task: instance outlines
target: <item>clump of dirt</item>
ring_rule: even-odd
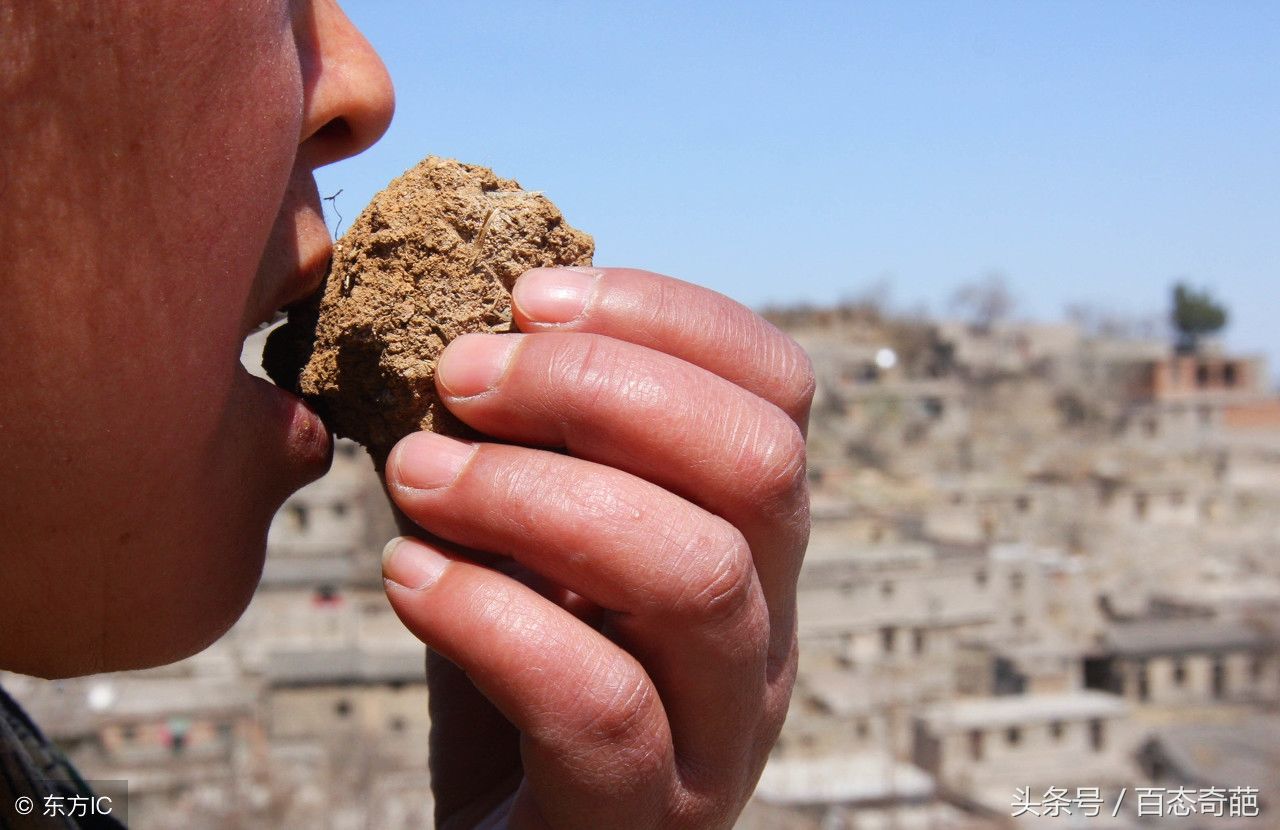
[[[434,390],[436,361],[448,342],[467,332],[506,332],[512,330],[510,290],[518,275],[533,267],[591,265],[592,237],[567,225],[558,209],[538,192],[522,190],[516,181],[499,178],[490,169],[430,156],[379,192],[335,246],[330,272],[322,289],[311,300],[290,309],[287,323],[269,336],[262,364],[274,382],[307,398],[334,433],[363,443],[381,470],[393,445],[404,436],[421,428],[468,438],[476,435],[447,411]]]

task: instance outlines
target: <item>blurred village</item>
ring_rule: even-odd
[[[1002,283],[992,279],[959,293],[946,320],[888,312],[873,298],[820,308],[777,309],[767,315],[809,350],[819,379],[808,443],[814,526],[799,589],[801,664],[790,715],[752,802],[737,825],[743,830],[894,830],[1038,826],[1072,828],[1280,828],[1280,400],[1262,357],[1226,353],[1214,336],[1226,317],[1209,296],[1183,288],[1174,300],[1177,330],[1129,323],[1083,308],[1056,324],[1014,322]],[[365,452],[343,440],[329,475],[292,497],[274,520],[263,581],[246,614],[227,636],[200,655],[163,669],[55,682],[4,674],[0,679],[91,779],[128,779],[131,827],[430,828],[423,648],[397,622],[382,593],[377,553],[396,530]],[[254,366],[264,332],[246,343],[246,365]]]

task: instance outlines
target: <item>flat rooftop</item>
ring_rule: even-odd
[[[780,759],[770,758],[755,793],[764,801],[775,804],[824,804],[870,802],[898,800],[923,800],[931,798],[935,789],[933,778],[922,770],[910,764],[898,761],[884,753],[864,752],[856,753]]]
[[[921,715],[922,720],[939,730],[990,727],[1062,720],[1080,720],[1122,716],[1127,710],[1127,705],[1120,696],[1093,690],[1080,690],[1074,692],[1055,694],[1014,695],[967,699],[963,698],[929,707]]]

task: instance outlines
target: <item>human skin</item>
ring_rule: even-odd
[[[0,667],[52,678],[161,664],[195,653],[224,632],[240,614],[259,578],[269,519],[288,494],[325,471],[331,447],[321,425],[297,400],[251,378],[238,364],[241,341],[260,319],[314,288],[329,250],[311,170],[369,146],[390,121],[393,94],[380,62],[331,1],[40,3],[0,0],[1,248],[8,258],[0,280],[0,528],[6,579],[0,581]],[[428,649],[432,779],[439,827],[468,827],[514,792],[500,812],[510,828],[730,827],[752,790],[785,716],[796,668],[795,583],[809,527],[803,437],[814,382],[800,347],[750,311],[720,295],[674,279],[630,269],[538,269],[520,278],[513,292],[518,335],[460,337],[442,355],[437,381],[444,401],[463,421],[507,443],[468,444],[422,432],[401,441],[387,463],[387,490],[417,536],[391,545],[383,564],[390,604]]]
[[[752,791],[785,717],[797,665],[795,584],[809,530],[804,434],[814,387],[810,360],[794,342],[740,304],[689,283],[633,269],[555,269],[526,272],[512,290],[518,335],[467,335],[448,345],[437,368],[437,388],[449,409],[479,431],[519,445],[463,442],[430,433],[411,434],[394,448],[386,468],[388,490],[399,510],[431,534],[431,541],[394,541],[383,555],[388,596],[405,625],[438,652],[430,657],[432,757],[448,759],[432,771],[443,828],[464,827],[515,788],[515,799],[504,807],[511,828],[730,828]]]
[[[0,0],[0,249],[6,253],[0,284],[0,533],[5,577],[0,584],[0,667],[50,678],[150,666],[189,656],[219,637],[242,613],[260,576],[269,519],[289,494],[326,471],[332,443],[317,422],[290,397],[245,372],[238,361],[244,336],[281,305],[315,289],[331,247],[311,170],[364,149],[384,132],[394,108],[391,83],[377,55],[331,0],[43,2]]]

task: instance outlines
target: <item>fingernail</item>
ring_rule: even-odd
[[[515,347],[521,339],[521,335],[505,334],[484,334],[475,333],[463,335],[451,342],[444,352],[437,366],[436,373],[437,383],[448,394],[454,397],[470,397],[494,389],[505,371]]]
[[[541,268],[533,269],[521,276],[514,285],[512,294],[513,302],[528,320],[553,324],[569,322],[581,316],[595,291],[596,285],[603,272],[597,269],[573,267],[560,268]]]
[[[387,543],[382,552],[382,567],[384,579],[406,588],[417,590],[427,587],[437,581],[450,561],[435,551],[413,540],[398,536]]]
[[[477,449],[477,445],[460,441],[430,432],[422,431],[410,435],[400,441],[394,449],[390,465],[394,482],[411,489],[429,490],[449,486],[455,481],[466,463]]]

